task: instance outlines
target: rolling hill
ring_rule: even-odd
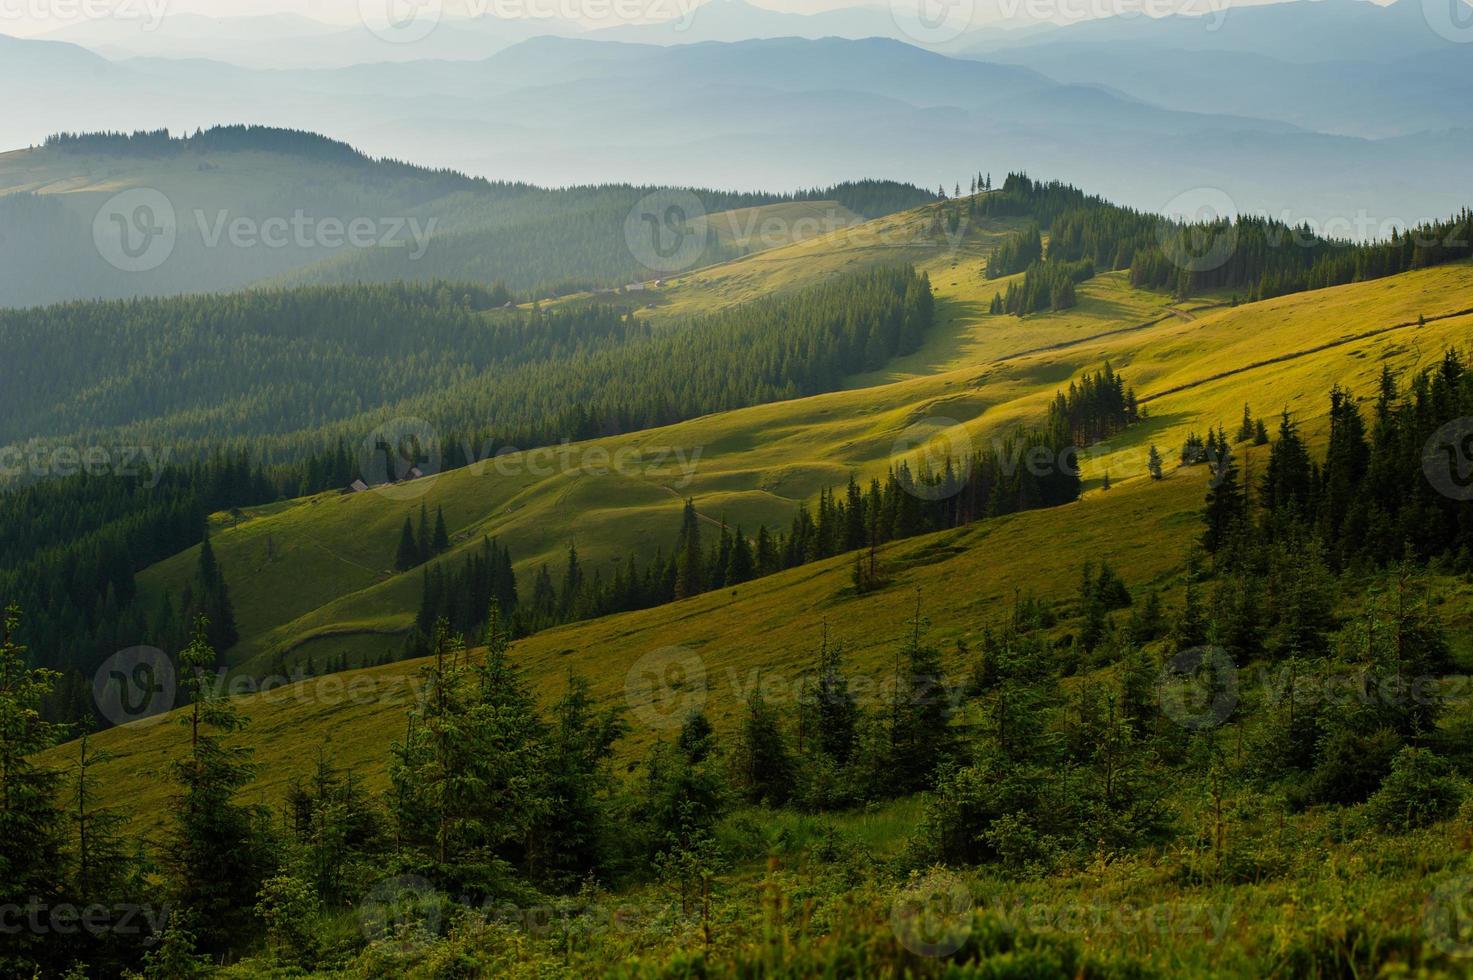
[[[524,184],[489,181],[371,158],[331,139],[259,127],[224,127],[165,142],[157,133],[135,140],[92,138],[0,154],[0,306],[31,306],[68,300],[231,290],[254,283],[317,284],[449,279],[506,285],[520,293],[566,288],[566,284],[618,286],[651,274],[626,243],[625,222],[637,203],[658,188],[609,184],[551,190]],[[789,233],[809,227],[797,218],[818,219],[815,230],[854,221],[850,207],[871,216],[915,205],[931,196],[913,187],[875,182],[808,191],[782,221]],[[793,200],[793,195],[700,190],[698,199],[709,214]],[[711,235],[706,265],[759,247],[729,233]],[[145,235],[131,222],[146,213],[159,233]]]
[[[857,474],[863,481],[884,471],[912,448],[905,435],[920,422],[973,446],[984,446],[1043,414],[1059,387],[1108,361],[1134,384],[1152,416],[1121,444],[1092,447],[1083,468],[1092,486],[1108,471],[1113,490],[1086,494],[1081,514],[1129,495],[1162,492],[1190,481],[1185,472],[1158,489],[1143,480],[1146,443],[1172,453],[1190,432],[1234,420],[1247,400],[1266,414],[1290,409],[1319,438],[1323,392],[1337,379],[1364,394],[1373,388],[1383,363],[1403,370],[1429,363],[1473,326],[1473,278],[1466,264],[1234,307],[1210,297],[1187,304],[1130,288],[1120,273],[1100,276],[1085,286],[1076,309],[1020,319],[983,316],[986,298],[997,284],[981,279],[986,250],[975,239],[965,250],[910,254],[936,283],[940,325],[924,347],[842,392],[744,409],[655,430],[565,447],[567,461],[551,468],[518,454],[430,479],[408,501],[375,494],[324,495],[220,519],[212,544],[230,579],[244,639],[231,660],[245,675],[348,655],[350,662],[391,652],[412,620],[421,585],[418,571],[399,575],[391,569],[396,529],[421,503],[444,512],[457,550],[440,561],[456,562],[489,535],[510,548],[526,582],[538,564],[558,566],[569,543],[576,543],[586,567],[611,573],[628,553],[671,547],[683,497],[692,497],[707,524],[784,527],[798,505]],[[672,281],[657,310],[738,301],[801,275],[875,260],[876,249],[853,245],[852,230],[808,241]],[[192,575],[198,555],[188,551],[142,575],[145,591],[177,591]],[[1190,535],[1199,486],[1191,483],[1169,522]],[[1151,578],[1176,560],[1185,537],[1158,556]],[[610,472],[606,461],[622,454],[638,464]]]
[[[717,726],[730,729],[755,670],[792,684],[827,628],[863,673],[881,677],[918,595],[940,645],[975,644],[984,627],[1005,620],[1019,591],[1065,600],[1084,556],[1106,556],[1132,588],[1178,593],[1182,553],[1197,536],[1205,481],[1200,470],[1177,468],[1159,483],[1144,477],[1146,444],[1172,452],[1190,432],[1234,421],[1246,400],[1264,413],[1292,410],[1315,445],[1325,440],[1324,391],[1337,382],[1368,398],[1384,364],[1402,370],[1436,363],[1446,345],[1466,345],[1473,332],[1473,265],[1465,264],[1231,308],[1194,308],[1126,289],[1116,276],[1096,284],[1076,312],[1027,318],[1021,330],[995,332],[993,322],[972,312],[979,293],[973,270],[958,262],[955,287],[942,275],[937,286],[951,329],[894,371],[889,383],[737,412],[640,434],[636,444],[701,447],[700,466],[682,493],[693,496],[703,517],[779,521],[820,488],[889,464],[898,437],[919,418],[952,417],[977,444],[1045,407],[1061,384],[1108,359],[1138,386],[1152,418],[1114,445],[1092,447],[1083,466],[1090,488],[1080,502],[889,545],[883,559],[896,570],[894,584],[871,596],[854,596],[847,555],[664,607],[549,630],[517,643],[513,653],[543,695],[551,697],[569,668],[591,679],[600,702],[625,705],[625,677],[640,658],[673,647],[696,652],[708,673],[703,700]],[[417,574],[392,575],[389,546],[404,504],[368,494],[318,497],[221,520],[213,543],[234,590],[246,640],[237,690],[251,691],[249,675],[272,645],[305,644],[323,662],[338,651],[370,652],[356,642],[406,626],[418,591]],[[672,539],[681,505],[662,477],[634,479],[574,471],[532,481],[458,471],[439,476],[420,498],[444,510],[458,540],[494,533],[528,563],[553,559],[571,538],[595,565],[643,541]],[[315,764],[302,745],[317,744],[380,787],[388,742],[400,735],[422,661],[408,661],[291,683],[272,679],[269,692],[242,698],[263,773],[259,793],[274,800]],[[157,826],[167,790],[155,777],[181,748],[176,728],[153,720],[106,731],[92,739],[116,757],[103,767],[111,792],[128,798],[138,827]],[[198,555],[189,552],[156,567],[143,580],[152,589],[189,575]],[[634,755],[664,731],[637,723],[623,750]],[[1460,610],[1473,594],[1460,584],[1452,591]],[[1112,489],[1098,487],[1108,470]]]
[[[945,233],[962,202],[939,202],[769,248],[623,295],[659,330],[766,307],[903,261],[928,275],[936,319],[918,347],[812,397],[777,399],[624,435],[566,443],[354,494],[327,493],[213,515],[210,560],[229,583],[241,636],[220,681],[249,726],[223,738],[252,752],[254,779],[237,801],[291,810],[338,768],[362,794],[354,814],[398,812],[415,749],[448,693],[435,678],[490,655],[480,650],[353,668],[397,651],[414,618],[425,573],[394,569],[396,529],[421,506],[445,516],[450,546],[430,566],[456,566],[488,536],[510,549],[524,580],[575,542],[587,573],[614,574],[619,557],[675,547],[685,497],[708,541],[722,523],[780,527],[827,490],[913,462],[925,451],[985,449],[1049,414],[1058,395],[1110,364],[1143,408],[1125,429],[1080,447],[1084,494],[1076,501],[890,541],[873,558],[884,574],[866,584],[862,557],[846,552],[658,606],[544,629],[513,644],[506,655],[536,702],[557,713],[547,743],[556,748],[612,710],[623,714],[600,798],[620,840],[641,849],[666,766],[701,708],[737,780],[764,703],[800,741],[815,662],[837,647],[868,739],[883,737],[889,690],[922,646],[936,651],[952,708],[940,722],[975,753],[914,796],[905,766],[886,767],[881,792],[858,808],[808,785],[782,809],[744,795],[712,823],[714,925],[679,907],[680,879],[618,870],[556,906],[577,927],[612,902],[625,925],[554,940],[516,923],[429,925],[381,940],[372,919],[409,888],[446,908],[456,885],[399,873],[409,844],[385,844],[348,902],[314,912],[313,928],[337,935],[358,974],[413,972],[452,946],[461,961],[565,975],[617,957],[630,977],[696,958],[717,973],[760,958],[798,977],[859,956],[874,973],[935,975],[965,959],[1012,963],[1023,953],[1033,975],[1068,977],[1082,938],[1047,924],[1113,907],[1121,915],[1194,915],[1193,924],[1145,940],[1125,925],[1089,934],[1090,961],[1178,975],[1265,974],[1280,964],[1418,963],[1450,976],[1445,926],[1415,910],[1444,901],[1466,860],[1467,817],[1456,810],[1471,713],[1458,688],[1472,659],[1473,593],[1463,558],[1440,558],[1411,585],[1426,603],[1377,640],[1381,595],[1408,597],[1394,570],[1343,568],[1337,655],[1367,672],[1386,650],[1418,651],[1427,615],[1448,629],[1437,725],[1404,737],[1381,730],[1350,763],[1318,741],[1314,768],[1260,777],[1282,745],[1277,644],[1236,668],[1230,715],[1199,725],[1196,704],[1171,701],[1169,680],[1184,654],[1217,648],[1223,599],[1251,570],[1230,566],[1236,546],[1218,546],[1208,648],[1177,635],[1204,599],[1190,559],[1219,470],[1177,459],[1192,435],[1237,425],[1246,404],[1261,421],[1287,412],[1316,460],[1343,442],[1327,391],[1346,392],[1375,419],[1385,372],[1458,371],[1446,353],[1473,335],[1473,262],[1461,259],[1380,278],[1251,301],[1224,289],[1185,298],[1132,286],[1131,271],[1100,272],[1079,283],[1073,306],[1021,316],[993,313],[991,298],[1030,275],[987,276],[1029,232],[1024,218],[1002,213]],[[1085,836],[1042,866],[991,853],[931,869],[937,822],[951,813],[1015,842],[1057,815],[1040,802],[1001,816],[967,801],[1016,787],[1019,772],[1037,786],[1090,789],[1098,772],[1147,784],[1172,836],[1148,827],[1114,847]],[[127,826],[165,854],[178,767],[188,750],[187,707],[99,732],[87,740],[99,803],[126,804]],[[905,895],[939,888],[970,899],[946,920],[970,943],[932,957],[903,920]],[[137,580],[147,602],[201,582],[202,550],[194,547],[147,569]],[[1144,721],[1126,735],[1150,760],[1116,769],[1113,692],[1144,682]],[[1289,427],[1275,440],[1237,442],[1243,477],[1270,492],[1293,438]],[[1082,752],[1086,763],[991,772],[1010,737]],[[1435,765],[1430,820],[1400,812],[1406,765]],[[1388,770],[1358,798],[1323,800],[1325,773],[1372,771]],[[275,933],[226,973],[254,977],[283,956]],[[1114,615],[1099,610],[1092,576],[1104,561],[1121,582]],[[1005,724],[1047,696],[1050,723],[1032,734]],[[1135,622],[1157,603],[1173,620],[1136,647]],[[546,305],[549,317],[587,310],[598,297],[573,293]],[[72,742],[39,755],[40,763],[72,768],[80,747]],[[1108,636],[1093,646],[1083,636],[1098,613]],[[1151,446],[1167,458],[1159,480],[1148,472]],[[311,952],[313,969],[333,971],[330,954]],[[1406,447],[1420,487],[1421,445]],[[1367,929],[1386,943],[1345,943]]]

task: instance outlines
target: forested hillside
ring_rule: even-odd
[[[858,274],[829,285],[705,317],[651,327],[630,312],[597,305],[548,310],[503,311],[499,295],[473,287],[388,285],[249,292],[235,295],[85,304],[0,313],[0,340],[29,355],[5,362],[5,415],[33,437],[5,447],[8,477],[44,485],[0,495],[7,530],[0,542],[0,590],[37,609],[22,634],[38,657],[76,682],[125,634],[177,646],[194,610],[211,603],[218,625],[225,588],[208,568],[186,592],[145,608],[136,603],[135,572],[199,542],[208,513],[346,486],[357,478],[376,485],[403,475],[379,466],[365,444],[391,419],[410,417],[427,443],[409,449],[431,473],[565,440],[645,429],[715,412],[836,389],[849,376],[916,350],[934,319],[930,286],[926,277],[908,268]],[[84,467],[80,444],[106,456],[105,474]],[[76,376],[96,379],[78,392],[65,383]],[[163,388],[153,382],[166,371],[180,382]],[[73,686],[67,714],[86,696]]]
[[[303,284],[452,280],[505,285],[520,295],[549,295],[577,288],[620,286],[652,275],[626,242],[626,222],[638,203],[662,188],[615,183],[547,189],[526,183],[491,181],[364,155],[346,144],[309,133],[257,126],[224,126],[175,137],[169,131],[56,135],[39,148],[0,155],[0,306],[28,306],[77,299],[155,296],[238,288],[252,283]],[[828,201],[869,218],[931,201],[932,193],[890,181],[859,181],[799,193],[700,189],[664,190],[697,200],[705,214],[791,201]],[[140,263],[106,246],[116,219],[139,248],[169,243]],[[700,253],[701,264],[713,264],[746,252],[710,232]],[[351,239],[346,232],[357,222],[366,230]],[[283,233],[271,238],[272,221]],[[148,228],[160,234],[139,239]]]
[[[502,288],[445,282],[313,286],[0,312],[0,342],[29,354],[0,389],[17,484],[0,497],[0,596],[20,601],[0,636],[0,762],[4,898],[60,906],[186,910],[136,931],[96,929],[63,944],[43,930],[0,935],[0,958],[26,972],[143,970],[146,976],[885,976],[890,977],[1461,976],[1468,874],[1473,513],[1466,485],[1473,277],[1451,223],[1376,246],[1282,239],[1274,222],[1184,226],[1016,176],[996,191],[982,187],[884,222],[903,248],[851,226],[649,288],[510,305]],[[90,448],[140,448],[134,472],[76,473]],[[1227,235],[1246,255],[1208,269],[1186,262],[1174,242],[1211,257]],[[378,465],[380,449],[425,474]],[[1148,275],[1162,257],[1188,278]]]
[[[1010,284],[1010,295],[1001,297],[993,312],[1022,313],[1073,305],[1058,292],[1065,284],[1088,278],[1097,271],[1129,270],[1132,285],[1167,290],[1184,297],[1206,292],[1230,293],[1233,299],[1246,301],[1377,278],[1469,257],[1473,252],[1473,214],[1466,209],[1446,219],[1395,230],[1387,241],[1359,242],[1323,238],[1306,227],[1294,227],[1271,217],[1220,215],[1206,221],[1156,215],[1116,206],[1059,182],[1037,182],[1021,174],[1010,174],[998,192],[969,200],[968,214],[1025,216],[1036,224],[1004,245],[989,268],[989,278],[1027,271],[1024,284]],[[1047,229],[1048,245],[1044,248],[1039,229]]]

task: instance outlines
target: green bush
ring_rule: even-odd
[[[1449,764],[1425,749],[1408,747],[1402,749],[1393,760],[1390,772],[1374,795],[1367,801],[1367,815],[1381,829],[1402,831],[1427,826],[1455,815],[1465,794],[1462,785],[1451,774]]]

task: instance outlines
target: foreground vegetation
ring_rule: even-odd
[[[1456,420],[1473,415],[1473,376],[1466,368],[1473,276],[1463,261],[1266,299],[1264,266],[1195,299],[1132,287],[1136,263],[1079,280],[1074,298],[1019,317],[986,314],[992,295],[1027,286],[1029,268],[1088,260],[1063,251],[1069,222],[1045,210],[1068,189],[1014,183],[1007,195],[943,201],[881,226],[959,231],[948,252],[870,249],[848,231],[676,279],[617,346],[701,335],[749,368],[746,407],[563,446],[577,463],[552,474],[467,466],[375,494],[324,494],[254,505],[229,496],[274,473],[223,455],[134,500],[113,480],[5,498],[31,517],[7,525],[7,561],[76,533],[62,505],[82,500],[138,543],[160,538],[128,523],[135,512],[201,541],[139,571],[57,551],[53,569],[89,568],[133,584],[135,610],[167,606],[179,643],[147,666],[177,673],[176,686],[120,660],[98,676],[125,692],[144,683],[174,709],[86,737],[57,725],[56,680],[23,649],[32,622],[61,623],[40,595],[18,613],[0,653],[1,903],[42,924],[0,934],[6,973],[274,976],[1466,976],[1470,888],[1473,563]],[[529,327],[509,352],[548,342],[547,324],[625,332],[632,318],[575,296],[538,310],[487,312]],[[588,453],[700,446],[690,472],[599,468]],[[346,480],[330,448],[292,478]],[[850,268],[866,250],[917,260],[914,269]],[[102,908],[96,927],[66,934],[70,909]],[[64,702],[88,708],[93,693],[78,673]],[[734,392],[714,384],[694,392],[714,411]],[[60,577],[81,605],[107,593]],[[1268,268],[1324,271],[1321,257]]]
[[[1318,466],[1287,420],[1267,447],[1265,476],[1241,488],[1233,445],[1255,441],[1248,412],[1237,440],[1214,433],[1207,462],[1191,464],[1207,494],[1178,598],[1167,605],[1153,588],[1130,589],[1111,566],[1086,561],[1072,596],[1017,596],[1005,621],[943,658],[917,596],[877,687],[827,635],[779,684],[755,678],[730,724],[708,717],[702,658],[687,649],[640,660],[626,678],[627,710],[598,705],[587,680],[569,672],[549,707],[540,709],[494,608],[478,655],[441,623],[376,791],[324,751],[272,813],[241,794],[257,775],[240,707],[213,687],[206,622],[180,660],[188,699],[168,776],[170,806],[154,864],[124,844],[118,811],[98,803],[97,758],[83,740],[69,769],[76,793],[60,808],[61,769],[23,759],[56,735],[34,715],[46,681],[8,639],[3,648],[7,783],[5,854],[15,906],[170,909],[155,931],[92,930],[81,950],[33,929],[7,952],[12,968],[116,970],[133,963],[147,976],[202,975],[223,961],[225,975],[571,975],[591,969],[634,976],[777,974],[1046,976],[1462,974],[1471,927],[1464,913],[1473,815],[1468,785],[1466,655],[1449,637],[1440,595],[1464,558],[1453,541],[1384,565],[1371,538],[1331,553],[1324,535],[1346,479],[1361,512],[1411,513],[1424,491],[1397,447],[1440,419],[1423,407],[1473,405],[1473,379],[1451,353],[1436,376],[1387,380],[1372,435],[1357,426],[1359,408],[1335,395],[1335,438]],[[610,764],[610,751],[638,724],[658,733],[621,773]],[[1357,482],[1384,473],[1387,501]],[[1340,474],[1337,459],[1362,459],[1360,470]]]

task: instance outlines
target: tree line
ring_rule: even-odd
[[[1013,172],[998,190],[975,199],[974,211],[985,216],[1030,218],[1031,226],[1001,244],[990,261],[987,274],[991,278],[1027,271],[1033,278],[1010,297],[997,296],[992,312],[1025,313],[1065,307],[1070,287],[1102,270],[1128,270],[1132,286],[1167,290],[1182,298],[1206,291],[1229,290],[1243,301],[1385,277],[1473,256],[1473,213],[1466,209],[1448,218],[1394,231],[1389,241],[1357,242],[1321,237],[1306,225],[1293,226],[1273,218],[1244,215],[1186,222],[1119,206],[1057,181],[1041,182]],[[1041,227],[1049,228],[1047,249],[1042,247]]]
[[[214,588],[147,604],[137,601],[136,572],[202,542],[207,515],[400,475],[364,471],[359,448],[383,416],[410,415],[431,420],[440,433],[441,468],[464,466],[511,446],[524,449],[668,424],[708,413],[834,389],[847,377],[917,348],[934,315],[928,279],[905,268],[862,273],[792,295],[655,329],[627,311],[597,304],[570,309],[496,310],[497,292],[470,286],[396,284],[72,305],[41,310],[0,312],[0,335],[33,355],[0,364],[0,398],[11,433],[47,433],[68,444],[182,446],[177,457],[131,460],[129,471],[56,477],[0,495],[0,596],[33,610],[23,636],[40,664],[64,672],[67,693],[55,708],[65,719],[89,715],[86,678],[110,653],[148,641],[171,650],[182,646],[195,602]],[[447,547],[438,529],[423,526],[392,563],[413,568]],[[70,351],[72,368],[102,377],[88,398],[56,400],[72,373],[55,363]],[[198,366],[164,389],[152,381],[185,361]],[[366,398],[393,408],[364,413]],[[50,386],[51,407],[37,409]]]
[[[854,554],[853,590],[861,595],[889,584],[877,549],[892,541],[962,526],[982,519],[1075,501],[1082,487],[1077,464],[1078,449],[1121,432],[1140,417],[1133,390],[1108,363],[1058,393],[1043,427],[1009,433],[992,448],[935,464],[925,455],[913,466],[903,459],[864,486],[851,475],[846,488],[822,490],[814,507],[800,503],[788,529],[758,526],[754,535],[721,519],[714,535],[704,531],[693,499],[687,499],[671,551],[643,557],[633,552],[606,577],[600,567],[588,572],[573,542],[560,570],[540,564],[532,574],[531,591],[519,591],[510,552],[491,538],[454,568],[441,562],[425,572],[417,621],[404,646],[406,658],[429,655],[433,624],[444,618],[459,632],[473,633],[485,625],[480,615],[493,604],[512,635],[521,636],[559,624],[652,607],[722,589],[841,554]],[[418,553],[407,515],[398,554]],[[428,517],[421,508],[420,539],[425,537]]]

